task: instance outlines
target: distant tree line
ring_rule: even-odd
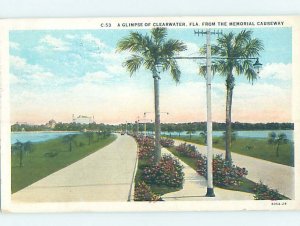
[[[94,123],[87,124],[71,123],[58,123],[53,127],[55,128],[50,128],[44,125],[39,125],[15,124],[11,126],[11,130],[14,132],[21,131],[82,131],[86,130],[99,131],[111,131],[115,130],[115,126],[111,125],[107,125],[102,123],[98,124]]]
[[[293,130],[294,128],[294,124],[292,123],[247,123],[235,122],[231,124],[234,131],[247,130]],[[190,123],[162,123],[161,126],[161,131],[164,132],[181,132],[186,131],[190,132],[195,131],[205,131],[206,129],[206,122],[194,122]],[[216,131],[225,131],[226,125],[225,123],[213,122],[213,130]],[[127,130],[132,131],[132,130],[136,131],[137,129],[137,124],[135,124],[129,123],[128,125],[127,123]],[[146,130],[147,132],[155,130],[154,129],[154,124],[152,123],[146,123]],[[145,127],[144,123],[139,123],[139,131],[144,131]],[[121,127],[124,131],[126,127],[126,124],[122,124]]]
[[[81,131],[85,130],[100,131],[126,131],[126,124],[112,125],[105,124],[101,123],[99,124],[93,123],[89,124],[69,123],[57,123],[53,129],[49,128],[44,125],[29,125],[25,124],[23,125],[15,124],[10,127],[13,132],[18,131]],[[245,130],[294,130],[294,123],[247,123],[235,122],[231,124],[234,131]],[[164,132],[180,132],[187,131],[191,132],[196,131],[206,131],[206,122],[193,122],[191,123],[165,123],[161,124],[161,130]],[[138,125],[135,123],[127,123],[127,131],[144,131],[145,129],[145,124],[140,122]],[[225,123],[213,122],[213,131],[225,131]],[[154,131],[154,123],[146,123],[146,131],[149,132]]]

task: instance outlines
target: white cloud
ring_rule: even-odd
[[[200,47],[197,44],[189,42],[186,42],[187,50],[182,53],[186,56],[199,56],[200,53],[199,52]]]
[[[10,73],[9,76],[10,80],[10,84],[18,84],[23,82],[22,79],[21,79],[14,74],[12,73]]]
[[[50,35],[47,35],[43,37],[40,41],[40,43],[48,45],[48,46],[53,48],[53,50],[61,51],[65,51],[69,50],[68,43],[58,38],[56,38]]]
[[[30,76],[34,79],[47,79],[52,78],[55,76],[50,72],[38,72],[33,74]]]
[[[36,65],[28,63],[25,59],[18,56],[10,55],[10,60],[11,82],[14,84],[18,83],[22,81],[23,82],[27,81],[28,82],[40,82],[51,78],[55,76],[50,72],[46,70],[42,67],[40,65]]]
[[[82,39],[84,41],[89,44],[90,44],[94,45],[100,49],[105,48],[106,46],[100,39],[96,37],[91,34],[85,34]]]
[[[284,88],[276,85],[265,83],[257,83],[253,85],[244,83],[240,83],[242,84],[238,84],[234,90],[233,103],[233,119],[240,121],[246,120],[259,121],[291,121],[292,100],[292,96],[290,88]]]
[[[18,56],[10,55],[10,67],[14,70],[21,71],[27,73],[33,73],[39,71],[43,71],[43,68],[40,66],[39,65],[35,65],[27,63],[26,59],[22,58]]]
[[[69,34],[65,35],[65,38],[73,40],[71,39],[73,39],[77,36],[74,35]]]
[[[10,41],[9,43],[9,47],[12,49],[18,50],[20,48],[20,44],[16,42]]]
[[[177,61],[179,66],[183,74],[184,73],[194,75],[198,75],[199,69],[199,64],[203,62],[202,60],[196,60],[184,59],[180,59],[178,60]],[[198,56],[200,55],[199,50],[199,46],[194,43],[187,42],[186,44],[188,49],[180,54],[182,56],[190,57],[193,56]]]
[[[120,64],[112,64],[110,65],[106,65],[106,70],[107,68],[108,73],[115,74],[121,74],[126,73],[126,71],[124,67]]]
[[[90,72],[85,75],[83,80],[85,81],[83,82],[100,82],[111,77],[108,73],[102,71],[99,71],[95,72]]]
[[[273,63],[271,64],[267,64],[264,66],[263,67],[259,75],[262,78],[269,78],[273,79],[282,80],[286,81],[291,80],[292,76],[292,65],[290,64],[277,63]]]

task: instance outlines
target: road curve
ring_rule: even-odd
[[[82,159],[48,176],[25,188],[13,194],[12,199],[13,202],[88,202],[111,201],[127,201],[129,195],[134,172],[137,154],[137,145],[132,137],[126,135],[122,136],[117,133],[117,139],[109,145]]]

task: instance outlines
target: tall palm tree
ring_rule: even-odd
[[[94,136],[94,132],[86,132],[85,135],[88,139],[88,145],[90,145],[92,140]]]
[[[33,150],[33,146],[31,142],[30,141],[24,142],[26,143],[20,142],[18,139],[17,141],[14,145],[14,149],[18,151],[19,151],[19,167],[23,167],[24,165],[23,163],[24,153],[31,152]]]
[[[279,157],[279,147],[280,145],[288,143],[287,135],[285,133],[281,133],[277,135],[275,132],[271,132],[270,134],[269,132],[268,139],[268,143],[274,145],[274,148],[276,148],[276,157]]]
[[[261,40],[252,37],[252,31],[248,30],[243,30],[237,34],[230,32],[230,33],[221,35],[217,40],[217,44],[211,46],[211,51],[213,56],[220,58],[216,59],[212,65],[212,70],[215,75],[217,73],[226,78],[225,82],[226,90],[226,156],[226,160],[231,161],[231,154],[230,150],[231,138],[231,116],[232,108],[233,90],[235,86],[235,76],[240,75],[245,75],[249,82],[253,83],[258,77],[257,73],[250,58],[258,57],[260,53],[264,48]],[[200,74],[205,75],[206,73],[206,66],[200,66]],[[204,54],[206,51],[206,46],[200,49],[200,52]]]
[[[78,134],[70,134],[63,137],[63,143],[64,143],[69,145],[69,151],[72,152],[73,148],[73,143],[75,143],[75,139],[77,135]]]
[[[155,121],[155,149],[156,153],[155,156],[156,164],[159,160],[161,154],[160,139],[161,132],[160,125],[159,92],[160,68],[162,72],[169,71],[175,81],[179,82],[181,73],[176,61],[173,57],[177,54],[185,50],[186,50],[186,45],[181,41],[173,39],[167,39],[167,28],[154,28],[150,30],[150,35],[137,32],[131,32],[129,35],[118,42],[117,47],[117,52],[128,51],[133,54],[124,62],[123,67],[124,65],[132,76],[137,71],[138,71],[141,66],[150,71],[154,80]]]

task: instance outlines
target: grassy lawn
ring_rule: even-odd
[[[289,166],[294,166],[294,144],[290,141],[286,144],[280,145],[279,150],[279,157],[277,157],[275,149],[273,145],[268,144],[267,139],[247,138],[240,138],[238,137],[232,144],[231,150],[232,152],[244,155],[277,163]],[[198,136],[192,136],[192,139],[188,136],[183,136],[179,137],[174,135],[172,138],[181,140],[193,143],[204,145],[204,140]],[[225,144],[222,138],[213,138],[213,147],[225,150]]]
[[[57,171],[81,159],[111,143],[116,139],[116,135],[111,135],[105,138],[100,138],[100,141],[96,137],[88,146],[88,138],[83,134],[79,134],[75,139],[75,143],[71,152],[69,150],[69,145],[63,142],[63,137],[59,138],[50,140],[45,142],[33,143],[33,151],[29,153],[24,153],[23,163],[23,167],[19,167],[19,153],[12,154],[11,171],[11,178],[12,182],[11,187],[12,193],[16,192],[45,177],[52,173]]]
[[[253,190],[256,184],[256,183],[246,178],[243,178],[240,185],[224,186],[216,186],[224,189],[231,190],[245,192],[254,194],[255,193],[254,190]],[[174,147],[170,147],[172,148],[168,148],[169,151],[195,170],[197,169],[197,159],[189,157],[183,156],[179,153],[178,153]],[[282,195],[281,195],[283,199],[288,199],[288,198]]]
[[[151,185],[148,184],[149,187],[150,185],[151,191],[160,196],[165,194],[168,193],[177,191],[183,189],[181,188],[177,188],[165,186]],[[138,163],[138,165],[136,174],[135,179],[135,185],[139,185],[137,184],[142,181],[141,175],[144,168],[148,166],[145,160],[140,160],[139,158]]]

